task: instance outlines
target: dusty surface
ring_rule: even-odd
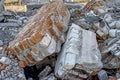
[[[81,27],[82,29],[90,31],[92,33],[96,34],[97,44],[101,55],[96,55],[102,58],[101,60],[103,65],[103,68],[99,67],[99,69],[91,69],[89,70],[90,66],[95,65],[91,62],[97,61],[97,58],[93,59],[93,54],[94,56],[95,52],[91,53],[92,55],[83,55],[84,61],[88,62],[92,63],[87,66],[85,66],[89,68],[87,69],[86,70],[84,65],[88,65],[85,63],[80,64],[82,67],[76,67],[79,65],[77,64],[74,66],[73,64],[78,61],[76,60],[79,58],[75,59],[74,60],[75,57],[70,54],[65,54],[65,59],[63,59],[59,57],[62,53],[62,52],[56,54],[48,55],[50,56],[44,58],[39,62],[35,65],[30,67],[26,67],[25,68],[26,64],[13,55],[7,49],[7,47],[11,41],[16,40],[15,36],[18,35],[17,37],[22,36],[21,40],[22,40],[28,37],[21,35],[23,28],[24,30],[28,20],[32,18],[32,16],[36,14],[38,10],[38,8],[42,5],[35,4],[31,6],[30,4],[28,7],[28,11],[24,13],[19,13],[8,11],[2,11],[0,14],[0,63],[1,61],[0,67],[1,75],[0,73],[0,78],[3,80],[54,80],[60,79],[75,80],[119,80],[120,78],[120,34],[120,21],[120,15],[119,10],[120,3],[119,5],[119,0],[115,0],[115,2],[107,0],[106,2],[100,1],[96,2],[95,1],[93,5],[91,2],[84,6],[80,4],[76,3],[66,3],[66,4],[71,15],[70,21],[68,26],[68,30],[72,23],[75,23],[76,25]],[[58,62],[62,61],[65,65],[62,67],[68,70],[64,70],[64,73],[69,73],[68,75],[64,76],[57,76],[55,73],[55,69],[56,65],[61,68],[61,64],[56,64],[56,60]],[[89,42],[90,41],[86,39],[84,43],[84,44],[88,45],[92,44],[93,40]],[[67,30],[67,34],[74,37],[78,35],[76,34],[75,36],[70,34]],[[83,52],[85,52],[85,54],[87,54],[86,50],[83,47]],[[90,49],[91,50],[91,47],[87,46],[88,50]],[[73,52],[78,53],[77,52],[74,48]],[[32,31],[37,30],[32,28],[31,32]],[[94,38],[95,40],[95,37],[91,37],[89,36],[88,38]],[[78,39],[78,42],[81,42],[81,39]],[[68,44],[68,45],[70,49],[71,44]],[[40,17],[36,16],[35,19],[39,18]],[[86,37],[87,39],[87,34],[85,37],[83,35],[84,39]],[[77,57],[81,57],[80,53]],[[87,60],[91,58],[91,61],[87,61]],[[21,67],[25,67],[24,71]],[[63,72],[59,71],[60,75]],[[49,20],[46,17],[45,20]],[[55,36],[53,36],[53,39],[55,39]],[[73,41],[72,44],[77,41]],[[75,45],[79,45],[76,42]],[[63,48],[64,43],[61,47]],[[29,33],[27,35],[31,36]],[[70,51],[68,50],[69,52],[71,51],[72,52],[71,48]],[[95,51],[95,49],[94,49],[91,51]],[[95,67],[98,66],[97,63]],[[61,52],[63,49],[60,49]],[[88,73],[88,71],[91,71],[91,72]],[[52,8],[50,9],[54,9],[56,8]],[[38,27],[37,24],[36,27]],[[11,46],[14,47],[16,46]],[[87,59],[85,58],[88,57]]]

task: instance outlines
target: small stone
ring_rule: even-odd
[[[18,63],[15,63],[14,66],[18,66]]]
[[[3,46],[3,42],[4,41],[0,40],[0,46]]]
[[[14,80],[17,80],[17,77],[14,77]]]
[[[98,76],[99,80],[108,80],[108,76],[106,72],[107,71],[101,70],[98,74]]]
[[[19,66],[23,68],[27,65],[22,61],[19,61]]]
[[[28,78],[28,80],[33,80],[33,78]]]
[[[15,80],[13,78],[9,78],[9,80]]]
[[[120,74],[118,73],[116,73],[117,80],[118,79],[120,79]]]
[[[18,77],[20,78],[24,77],[24,74],[19,74]]]
[[[2,51],[3,47],[0,47],[0,54]]]
[[[6,57],[2,57],[0,60],[1,63],[4,64],[10,64],[11,62],[11,60],[10,59]]]
[[[110,37],[116,37],[117,29],[111,29],[109,32]]]
[[[5,80],[11,80],[9,78],[5,78]]]
[[[46,66],[44,70],[39,73],[38,77],[41,79],[46,77],[51,71],[51,70],[50,66]]]
[[[13,58],[15,57],[12,55],[10,55],[11,60]]]

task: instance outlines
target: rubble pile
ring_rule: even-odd
[[[3,42],[3,45],[8,45],[9,42],[14,39],[14,37],[26,23],[30,17],[29,16],[21,15],[21,13],[17,13],[10,11],[2,11],[0,14],[0,37],[1,35],[0,40],[0,45],[1,47]]]
[[[8,46],[9,42],[13,40],[15,36],[23,27],[31,17],[32,16],[35,14],[37,9],[35,10],[31,10],[24,13],[22,13],[18,12],[18,13],[10,11],[4,11],[4,10],[3,8],[0,12],[0,80],[26,80],[26,76],[24,72],[24,69],[20,67],[18,58],[17,58],[9,52],[6,46]],[[33,11],[35,12],[32,12]]]
[[[120,16],[119,18],[120,12],[120,4],[119,0],[110,1],[110,0],[103,1],[99,0],[93,0],[89,1],[86,5],[81,5],[74,3],[69,4],[67,3],[64,4],[62,0],[57,1],[48,3],[41,7],[39,11],[33,17],[29,16],[31,12],[27,14],[24,14],[24,16],[20,17],[21,13],[17,14],[9,11],[1,13],[0,18],[0,37],[0,48],[0,72],[1,70],[0,78],[3,80],[39,80],[78,80],[120,80],[120,21]],[[7,48],[2,47],[7,44]],[[4,39],[7,39],[6,43],[5,43]],[[11,41],[9,45],[8,44],[9,41]],[[30,20],[27,22],[28,18]],[[23,70],[24,67],[24,72]]]
[[[19,66],[18,62],[19,60],[18,59],[13,56],[15,55],[11,55],[9,51],[8,53],[6,49],[7,49],[6,45],[4,48],[3,46],[3,50],[0,50],[1,51],[0,58],[1,56],[0,61],[0,80],[26,80],[26,78],[24,73],[24,69]]]

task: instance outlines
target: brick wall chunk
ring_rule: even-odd
[[[30,66],[42,60],[46,57],[52,54],[60,51],[61,45],[64,41],[65,36],[64,35],[68,28],[67,26],[69,22],[70,15],[65,4],[61,1],[57,1],[55,2],[49,3],[45,5],[42,7],[41,8],[36,15],[33,16],[19,33],[18,33],[13,41],[9,43],[9,47],[8,48],[12,53],[18,57],[18,59],[25,63],[25,65]]]

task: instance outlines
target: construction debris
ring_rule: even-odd
[[[52,2],[54,3],[50,3],[42,7],[38,13],[34,16],[33,17],[23,29],[20,33],[16,36],[14,41],[10,43],[9,47],[8,49],[21,60],[25,62],[25,64],[29,66],[34,64],[42,60],[46,57],[54,53],[56,53],[60,52],[61,45],[64,41],[65,43],[65,36],[64,34],[67,30],[67,23],[68,25],[70,15],[68,11],[66,6],[62,3],[64,2]]]
[[[51,68],[49,66],[45,66],[47,67],[40,73],[39,74],[38,76],[40,80],[44,80],[45,79],[41,79],[47,76],[51,71]]]
[[[51,74],[49,75],[42,80],[57,80],[57,78],[53,75],[55,74]],[[41,80],[40,78],[39,80]]]
[[[4,0],[0,0],[0,12],[4,11]]]
[[[18,59],[14,57],[14,56],[9,54],[8,56],[4,51],[4,54],[0,54],[1,58],[0,59],[0,79],[3,80],[26,80],[25,76],[24,71],[19,65],[18,63]]]
[[[85,5],[78,3],[63,2],[63,0],[53,2],[41,3],[44,1],[40,1],[40,3],[37,3],[29,1],[26,5],[29,11],[23,13],[19,12],[5,11],[1,6],[0,8],[0,37],[0,75],[0,79],[5,80],[119,80],[120,78],[120,21],[120,0],[107,0],[103,1],[99,0],[91,0]]]
[[[67,74],[75,75],[80,77],[82,77],[78,75],[80,75],[79,70],[82,70],[86,71],[86,73],[92,73],[93,70],[102,68],[102,65],[100,52],[98,48],[97,42],[96,41],[96,37],[95,33],[85,30],[74,24],[71,24],[73,25],[69,27],[69,32],[68,30],[67,37],[66,42],[65,42],[61,53],[60,54],[57,62],[56,65],[55,73],[60,77],[62,77]],[[74,72],[74,70],[76,71],[77,69],[78,71],[79,72]],[[69,70],[73,70],[73,72],[71,71]]]

